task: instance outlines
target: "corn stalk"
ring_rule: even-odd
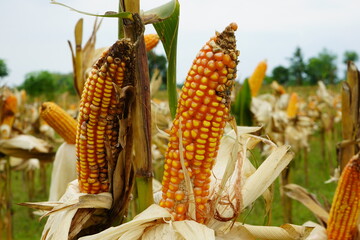
[[[342,85],[342,135],[343,141],[338,144],[338,159],[340,166],[341,172],[353,155],[359,151],[359,145],[360,131],[359,133],[360,121],[359,102],[360,84],[359,82],[360,74],[358,70],[353,62],[349,62],[347,70],[347,79]]]
[[[135,88],[135,99],[131,109],[133,129],[133,138],[139,140],[134,146],[135,157],[134,158],[134,163],[136,175],[136,184],[138,191],[138,211],[141,212],[153,203],[152,190],[152,170],[151,147],[151,114],[150,91],[150,79],[148,69],[147,57],[144,39],[143,35],[144,31],[144,25],[138,14],[140,10],[139,1],[121,0],[121,8],[125,11],[133,13],[135,21],[130,21],[126,19],[123,20],[125,37],[130,38],[135,46],[135,57],[136,61],[135,66],[135,78],[133,84]]]
[[[11,171],[9,159],[10,158],[6,157],[4,166],[4,170],[0,173],[0,225],[0,240],[12,240],[13,238],[12,214],[11,211],[11,200],[12,196],[11,191]]]

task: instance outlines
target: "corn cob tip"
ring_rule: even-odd
[[[232,24],[231,22],[229,26],[235,31],[238,29],[238,25],[234,22],[232,22]]]

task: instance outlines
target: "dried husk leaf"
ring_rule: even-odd
[[[159,224],[151,227],[146,231],[143,234],[141,239],[164,240],[163,239],[181,240],[181,237],[174,229],[169,227],[168,224]]]
[[[112,227],[105,230],[97,234],[80,238],[80,240],[96,240],[100,239],[105,240],[110,240],[121,239],[121,237],[129,231],[138,231],[142,233],[145,229],[152,225],[156,224],[156,220],[161,220],[162,223],[164,219],[171,219],[171,214],[165,209],[157,205],[153,204],[145,210],[136,216],[132,221],[128,222],[116,227]]]
[[[214,230],[211,229],[205,226],[194,221],[191,221],[187,220],[185,221],[177,221],[172,223],[173,226],[176,231],[184,238],[181,238],[186,240],[199,239],[203,239],[210,240],[214,239],[215,240],[215,235]]]
[[[70,182],[77,178],[76,167],[76,152],[74,144],[63,143],[58,149],[56,153],[53,165],[51,176],[51,180],[49,197],[49,201],[58,201],[65,192],[67,187]]]
[[[327,233],[326,234],[326,229],[322,226],[316,223],[310,221],[303,223],[303,226],[312,227],[314,228],[311,232],[309,236],[305,239],[308,240],[328,240]]]
[[[235,131],[228,132],[222,139],[216,163],[213,169],[211,192],[214,193],[212,197],[215,213],[214,219],[211,219],[207,225],[213,229],[217,230],[223,224],[222,221],[227,221],[235,217],[245,208],[257,199],[260,195],[265,194],[267,201],[271,202],[271,194],[268,188],[280,173],[288,164],[292,158],[292,154],[288,152],[288,146],[283,146],[278,148],[269,140],[248,133],[259,131],[260,127],[238,127],[238,141],[236,141],[236,136]],[[255,138],[256,142],[262,141],[270,146],[272,150],[269,156],[257,170],[245,156],[248,148],[254,148],[254,143],[250,140]],[[235,149],[234,145],[240,145]],[[222,204],[218,204],[220,198]],[[240,201],[241,207],[239,206]]]
[[[69,185],[64,195],[56,202],[51,201],[47,202],[33,203],[24,203],[20,205],[22,205],[41,210],[46,211],[42,217],[49,216],[43,231],[41,240],[67,240],[68,238],[69,230],[74,216],[79,209],[87,208],[100,209],[110,209],[112,202],[112,198],[110,193],[103,193],[95,195],[89,194],[79,193],[78,180],[73,180]]]

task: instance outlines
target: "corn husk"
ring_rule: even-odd
[[[328,240],[326,232],[326,229],[322,226],[316,223],[309,221],[305,223],[304,222],[303,226],[312,227],[314,228],[311,232],[309,236],[305,239],[308,240]]]
[[[240,211],[247,207],[261,195],[265,193],[271,184],[292,159],[293,155],[288,152],[288,146],[278,147],[270,141],[250,134],[257,131],[261,128],[259,127],[238,127],[235,132],[233,129],[222,138],[216,164],[213,170],[214,174],[211,189],[211,191],[217,193],[210,196],[211,202],[217,203],[218,197],[227,196],[235,202],[241,200],[242,202]],[[173,221],[172,216],[166,209],[162,208],[156,204],[153,204],[129,222],[116,227],[112,227],[97,234],[80,238],[80,240],[89,240],[102,239],[106,240],[129,239],[240,239],[255,239],[266,236],[270,238],[262,238],[264,239],[304,239],[312,229],[306,227],[291,225],[285,225],[281,227],[269,227],[245,225],[236,222],[233,228],[229,227],[234,223],[231,221],[225,221],[211,220],[206,226],[190,220],[182,221]],[[247,150],[252,148],[259,142],[271,145],[271,153],[261,166],[257,170],[247,158]],[[225,207],[229,205],[215,204],[217,210],[226,216],[230,216],[234,215],[233,208]],[[161,191],[154,194],[155,202],[161,198]],[[237,193],[240,189],[241,193]]]
[[[308,227],[286,224],[280,227],[272,227],[256,226],[238,223],[235,223],[234,227],[229,231],[222,230],[217,232],[206,226],[193,221],[171,221],[171,214],[163,208],[155,204],[153,204],[148,208],[137,216],[131,221],[117,227],[112,227],[100,233],[80,238],[79,240],[96,240],[100,239],[105,240],[123,240],[128,239],[157,240],[168,239],[189,240],[198,239],[215,240],[239,239],[243,240],[266,239],[280,240],[283,239],[304,239],[308,236],[312,229],[312,227]]]
[[[70,182],[77,178],[76,165],[76,150],[74,144],[63,143],[58,149],[56,153],[51,176],[51,180],[49,197],[49,201],[58,201],[65,192],[67,187]]]
[[[60,199],[59,201],[39,202],[35,203],[23,203],[19,205],[21,205],[45,211],[42,217],[49,216],[43,231],[41,239],[44,240],[67,240],[69,231],[71,226],[72,220],[78,210],[84,208],[110,209],[112,202],[112,198],[110,193],[101,193],[96,195],[90,194],[80,193],[77,180],[73,180],[69,185],[64,195]]]

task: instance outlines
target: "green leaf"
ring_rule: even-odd
[[[174,0],[171,1],[158,7],[147,11],[143,14],[142,15],[142,19],[144,24],[154,23],[159,22],[168,18],[172,16],[176,10],[179,4],[178,1]]]
[[[173,118],[175,117],[177,104],[177,98],[176,75],[176,65],[177,45],[177,41],[179,22],[180,5],[178,1],[174,0],[166,4],[162,7],[156,8],[161,10],[161,15],[160,14],[157,16],[168,16],[172,8],[172,13],[169,17],[162,21],[157,23],[153,24],[161,40],[165,50],[168,62],[167,81],[167,85],[169,105],[171,114]],[[168,8],[166,12],[163,8]]]
[[[236,118],[237,125],[244,126],[251,126],[252,124],[252,114],[250,110],[251,102],[251,90],[248,81],[248,79],[246,79],[243,84],[235,99],[235,102],[232,109],[233,111],[233,115],[235,115],[235,120]]]

